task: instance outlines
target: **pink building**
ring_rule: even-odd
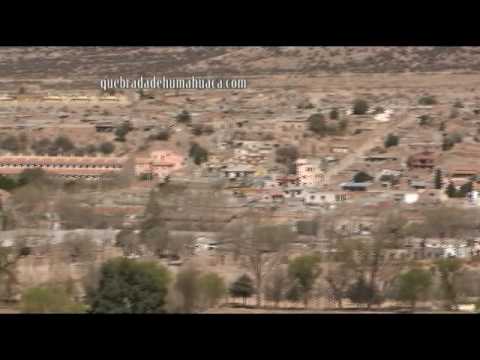
[[[153,176],[154,177],[162,177],[166,176],[175,171],[181,169],[184,165],[185,158],[181,155],[169,150],[153,151],[148,158],[143,157],[135,159],[135,172],[136,176],[144,175],[144,174]]]

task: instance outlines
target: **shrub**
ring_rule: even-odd
[[[384,144],[386,148],[394,146],[397,146],[399,143],[399,137],[395,135],[391,134],[388,134],[387,138],[385,139]]]
[[[113,143],[109,142],[104,142],[99,146],[99,150],[104,154],[109,154],[113,153],[115,149],[115,145]]]
[[[208,161],[208,151],[196,143],[192,143],[191,147],[190,148],[189,155],[193,160],[196,165],[200,165],[204,162]]]
[[[366,114],[369,108],[368,104],[365,100],[361,99],[357,99],[354,101],[353,108],[353,114],[356,115],[362,115]]]
[[[42,287],[35,287],[26,290],[22,298],[21,308],[23,313],[80,313],[85,312],[86,309],[83,305],[75,303],[65,289],[59,287],[47,286]]]
[[[337,109],[336,108],[331,110],[329,116],[331,120],[338,120],[339,116],[339,113]]]
[[[422,105],[433,105],[437,104],[437,101],[435,97],[433,96],[422,96],[418,101],[419,104]]]
[[[352,181],[356,183],[367,182],[373,180],[373,177],[366,173],[367,172],[360,171],[353,177]]]
[[[191,116],[189,112],[185,110],[184,110],[176,116],[176,120],[180,123],[190,123],[191,121]]]
[[[11,152],[17,152],[19,149],[20,148],[18,140],[15,136],[8,136],[7,138],[2,141],[1,146],[4,149]]]
[[[327,130],[327,125],[324,117],[322,113],[318,113],[310,116],[307,120],[309,128],[309,130],[317,134],[322,135],[326,134]]]

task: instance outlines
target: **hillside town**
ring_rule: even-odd
[[[376,311],[475,312],[480,306],[480,97],[452,75],[444,81],[452,86],[389,86],[389,78],[371,86],[359,76],[358,85],[333,85],[313,75],[287,81],[279,78],[274,87],[261,77],[248,77],[249,88],[236,90],[113,90],[93,89],[67,90],[22,84],[0,94],[0,296],[4,309],[21,312],[221,312]],[[109,305],[103,277],[115,271],[135,271],[151,266],[164,281],[157,284],[163,295],[157,304]],[[43,291],[62,298],[66,305],[61,309],[35,303]]]

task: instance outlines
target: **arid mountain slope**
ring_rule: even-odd
[[[177,75],[206,74],[218,75],[227,74],[258,75],[300,73],[306,74],[355,72],[366,73],[428,72],[447,71],[467,72],[480,70],[480,48],[470,47],[189,47],[129,47],[125,48],[113,47],[28,47],[8,48],[0,48],[0,78],[27,79],[64,78],[82,78],[125,75],[130,76],[161,74]]]

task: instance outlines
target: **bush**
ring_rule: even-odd
[[[373,180],[373,177],[366,173],[362,171],[360,171],[353,177],[352,181],[356,183],[367,182]]]
[[[68,137],[64,136],[58,136],[53,143],[51,149],[61,153],[68,153],[75,149],[75,146],[72,141]]]
[[[422,126],[427,126],[431,124],[432,120],[430,116],[428,115],[421,115],[419,118],[419,125]]]
[[[317,134],[321,135],[325,135],[327,131],[327,125],[324,117],[322,113],[318,113],[310,116],[307,120],[309,128],[309,130]]]
[[[47,138],[45,138],[35,142],[31,145],[32,150],[36,153],[34,154],[38,154],[42,155],[48,153],[48,151],[50,148],[52,144],[51,140]]]
[[[278,148],[276,151],[276,162],[284,164],[294,162],[297,160],[299,154],[298,153],[298,148],[292,145],[288,145]]]
[[[338,120],[339,116],[339,113],[337,109],[336,108],[331,110],[329,116],[331,120]]]
[[[189,112],[185,110],[184,110],[176,116],[176,120],[180,123],[190,123],[191,121],[191,116]]]
[[[422,105],[433,105],[437,104],[437,101],[435,97],[433,96],[422,96],[418,101],[419,104]]]
[[[130,125],[126,122],[123,123],[123,124],[116,128],[115,133],[116,138],[115,139],[116,141],[123,142],[126,140],[126,136],[131,130],[131,129]]]
[[[387,138],[385,140],[384,144],[386,148],[392,147],[393,146],[397,146],[399,143],[399,137],[395,135],[391,134],[388,134]]]
[[[16,181],[11,178],[7,177],[3,175],[0,175],[0,189],[2,189],[8,191],[15,189],[18,185]]]
[[[196,143],[193,143],[190,148],[189,155],[193,160],[196,165],[200,165],[204,162],[208,161],[208,151]]]
[[[20,146],[18,140],[15,136],[8,136],[7,138],[2,141],[1,145],[2,149],[12,152],[17,152],[20,148]]]
[[[361,99],[357,99],[354,101],[353,108],[353,114],[356,115],[362,115],[366,114],[369,108],[368,104],[365,100]]]
[[[87,145],[84,149],[84,152],[89,155],[92,155],[96,153],[97,151],[97,149],[95,145],[91,144]]]
[[[113,153],[115,149],[115,145],[113,143],[109,142],[103,142],[99,147],[100,152],[101,152],[104,154],[109,154]]]
[[[82,313],[87,309],[82,305],[74,302],[66,290],[60,287],[47,286],[45,287],[36,287],[26,290],[22,298],[21,308],[23,313]]]
[[[298,234],[303,235],[307,235],[316,236],[318,232],[318,223],[315,221],[298,221],[297,224],[297,230]]]
[[[171,135],[170,131],[167,129],[163,129],[165,130],[161,130],[153,137],[155,140],[162,141],[168,141]]]

